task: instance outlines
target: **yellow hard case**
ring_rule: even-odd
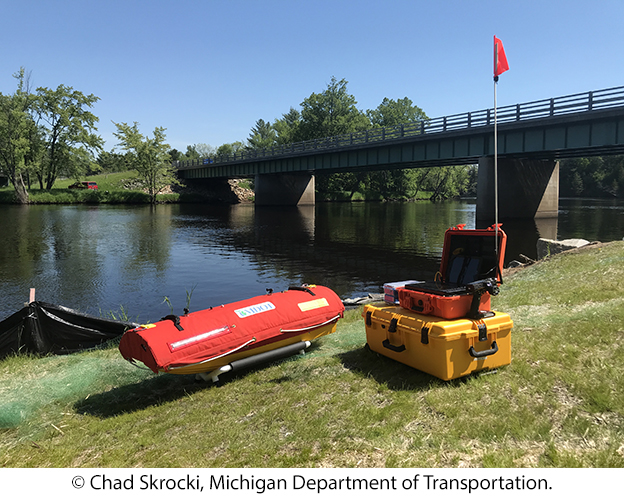
[[[480,371],[497,368],[511,363],[511,330],[514,324],[508,314],[497,312],[492,316],[476,320],[463,318],[450,320],[428,315],[421,315],[401,307],[382,303],[365,305],[362,315],[365,319],[367,343],[371,350],[444,380],[450,380]]]

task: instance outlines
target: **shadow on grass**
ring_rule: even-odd
[[[195,383],[194,376],[186,375],[168,375],[164,374],[149,378],[139,382],[114,388],[108,391],[92,395],[75,403],[74,407],[77,412],[102,418],[113,417],[125,413],[129,413],[176,400],[200,390],[205,389],[208,384]]]
[[[160,374],[136,383],[117,387],[105,392],[92,395],[74,404],[75,411],[100,418],[109,418],[126,413],[130,413],[180,399],[196,392],[211,388],[221,388],[232,382],[242,379],[255,372],[283,362],[294,361],[301,356],[299,354],[246,368],[221,374],[216,384],[211,381],[196,380],[196,375]],[[289,378],[284,377],[271,380],[266,382],[287,382]],[[307,351],[315,349],[314,344]]]
[[[371,350],[367,346],[343,353],[338,356],[346,369],[372,379],[381,384],[387,385],[389,389],[397,391],[421,391],[443,386],[451,387],[464,385],[470,376],[449,381],[445,381],[384,356]]]

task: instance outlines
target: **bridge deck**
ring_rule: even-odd
[[[479,158],[493,154],[493,135],[494,113],[492,108],[392,127],[368,129],[360,132],[312,140],[258,150],[246,150],[231,156],[223,156],[197,161],[175,162],[183,179],[251,176],[264,174],[325,171],[329,172],[452,165],[477,163]],[[502,107],[497,109],[498,139],[498,154],[502,157],[518,157],[548,159],[624,153],[624,86]]]

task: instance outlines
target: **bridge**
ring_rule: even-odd
[[[232,155],[194,161],[176,162],[180,177],[186,180],[255,177],[257,204],[280,205],[314,204],[314,172],[325,173],[470,164],[479,164],[477,204],[477,217],[483,219],[494,219],[494,109],[486,109],[385,128],[373,128],[359,132],[254,150],[245,150]],[[624,86],[501,107],[497,108],[498,164],[499,199],[499,219],[545,217],[557,216],[558,208],[558,160],[562,158],[624,154]]]

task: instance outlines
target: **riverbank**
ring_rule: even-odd
[[[29,189],[29,204],[150,204],[150,198],[146,190],[134,171],[89,176],[84,180],[97,183],[99,189],[72,189],[68,187],[76,181],[69,179],[62,179],[57,181],[54,188],[48,191],[37,188]],[[229,180],[218,188],[209,188],[190,184],[164,188],[163,193],[157,194],[157,203],[192,203],[197,202],[227,204],[252,202],[254,194],[246,180]],[[1,187],[0,192],[0,204],[15,204],[14,187]]]
[[[514,322],[511,364],[490,375],[481,375],[445,382],[365,350],[364,322],[358,311],[349,312],[339,323],[337,332],[316,342],[310,353],[227,378],[219,388],[195,383],[193,376],[156,375],[134,368],[122,359],[115,347],[63,357],[30,358],[14,357],[0,362],[0,422],[0,467],[416,467],[624,467],[624,242],[610,242],[556,255],[507,275],[500,294],[492,298],[494,309],[509,313]]]

